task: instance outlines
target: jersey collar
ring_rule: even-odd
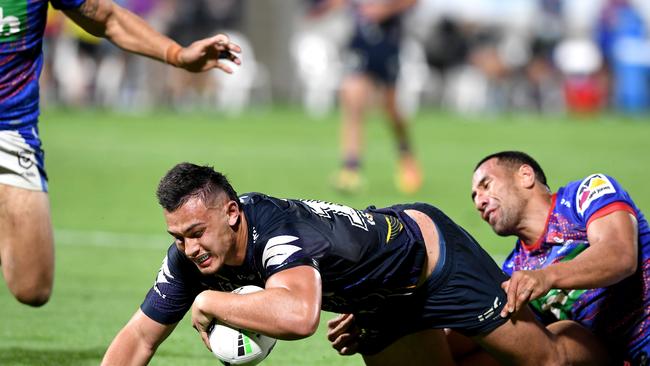
[[[524,242],[521,238],[519,241],[522,245],[524,249],[528,251],[532,251],[540,248],[540,247],[545,240],[546,236],[547,236],[549,223],[552,214],[555,209],[556,203],[557,193],[553,193],[551,197],[551,203],[546,219],[544,226],[544,230],[541,236],[532,244],[528,244]]]

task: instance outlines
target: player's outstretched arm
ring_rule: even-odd
[[[221,34],[194,42],[189,47],[181,47],[176,42],[155,30],[141,18],[109,0],[86,0],[81,6],[75,9],[65,11],[66,15],[88,32],[96,36],[105,38],[124,50],[142,55],[194,72],[200,72],[215,68],[231,73],[232,69],[222,60],[226,59],[240,65],[240,61],[236,54],[242,50],[230,41],[226,35]]]
[[[252,330],[278,339],[293,340],[308,337],[316,331],[320,320],[321,294],[321,284],[319,271],[310,266],[299,266],[284,270],[273,275],[267,280],[264,290],[252,293],[240,294],[216,291],[204,291],[197,296],[192,307],[192,323],[209,349],[207,329],[214,320],[225,323],[233,327]]]
[[[540,270],[515,272],[510,280],[504,283],[504,288],[508,295],[508,303],[501,315],[505,317],[509,313],[515,312],[522,308],[528,302],[546,294],[551,288],[566,289],[587,289],[611,286],[636,272],[638,259],[638,233],[636,217],[624,210],[619,210],[596,219],[588,226],[587,233],[590,246],[572,260],[553,264]]]
[[[139,309],[130,320],[121,330],[114,339],[105,354],[101,364],[103,366],[125,366],[146,365],[154,354],[157,348],[172,332],[177,324],[167,325],[161,324],[151,319]]]

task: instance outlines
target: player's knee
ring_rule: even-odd
[[[22,291],[15,294],[15,298],[20,302],[26,305],[35,307],[39,307],[45,305],[49,301],[51,294],[51,289],[41,289],[34,291]]]
[[[46,281],[48,280],[28,285],[21,285],[12,287],[10,286],[12,292],[17,301],[23,304],[35,307],[39,307],[45,305],[50,299],[52,292],[52,281]]]

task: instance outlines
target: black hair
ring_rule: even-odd
[[[174,211],[181,206],[189,199],[197,196],[201,198],[206,205],[212,202],[213,199],[217,197],[220,192],[224,192],[227,196],[229,200],[239,202],[235,191],[224,175],[216,171],[210,166],[199,166],[191,163],[183,162],[173,167],[161,180],[158,186],[156,194],[160,205],[166,210],[170,212]]]
[[[482,164],[491,159],[496,158],[498,164],[506,165],[510,168],[517,169],[522,165],[529,165],[534,171],[536,180],[548,187],[546,176],[540,165],[529,155],[520,151],[501,151],[487,156],[478,162],[474,169],[475,172]]]

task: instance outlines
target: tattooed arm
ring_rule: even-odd
[[[219,68],[226,72],[232,72],[231,68],[218,60],[226,58],[238,64],[239,60],[234,54],[240,52],[240,48],[236,45],[231,43],[226,35],[221,34],[194,42],[190,46],[183,48],[174,41],[156,31],[141,18],[109,0],[86,0],[81,6],[75,9],[65,11],[66,15],[88,32],[96,36],[105,38],[124,50],[142,55],[174,65],[193,72],[199,72],[214,68]]]

